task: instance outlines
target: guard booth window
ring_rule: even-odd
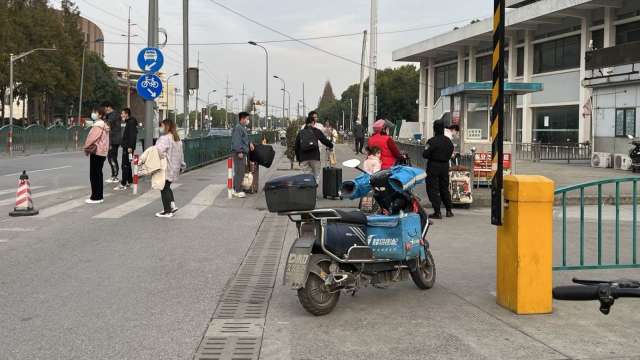
[[[579,117],[579,106],[574,106],[553,107],[543,108],[539,108],[535,110],[535,126],[533,130],[533,135],[534,141],[545,144],[564,145],[568,143],[578,143]]]
[[[578,68],[580,64],[580,36],[578,35],[537,44],[534,47],[534,73],[541,73],[569,69]]]
[[[628,135],[635,137],[636,135],[635,123],[636,119],[636,110],[633,108],[629,109],[616,109],[615,130],[615,137],[625,137]]]
[[[485,141],[489,139],[489,123],[490,115],[489,96],[468,96],[466,100],[467,108],[466,117],[467,115],[467,120],[465,128],[465,139],[471,142],[476,141]]]
[[[457,64],[453,62],[453,64],[441,66],[435,69],[435,81],[434,102],[437,102],[441,95],[441,91],[446,88],[452,86],[457,85]]]
[[[640,21],[635,22],[619,25],[616,28],[616,44],[619,45],[627,43],[636,41],[640,41]]]

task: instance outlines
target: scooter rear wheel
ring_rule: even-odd
[[[430,251],[426,251],[426,259],[420,262],[418,268],[410,273],[413,281],[417,287],[424,290],[432,288],[434,286],[436,278],[436,269],[435,262],[432,255]]]
[[[310,273],[305,284],[305,288],[300,288],[297,292],[299,300],[304,309],[316,316],[321,316],[330,313],[335,307],[339,299],[340,292],[329,292],[329,290],[322,279],[316,273]],[[324,262],[319,265],[325,273],[329,273],[328,267],[328,263]]]

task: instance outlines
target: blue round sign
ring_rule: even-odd
[[[161,51],[157,48],[143,48],[139,53],[137,59],[138,65],[143,72],[153,74],[158,72],[162,67],[164,63],[164,56]]]
[[[163,89],[163,85],[161,80],[158,76],[150,74],[145,74],[138,79],[137,86],[137,91],[140,96],[144,99],[149,101],[154,100],[159,97],[162,93]]]

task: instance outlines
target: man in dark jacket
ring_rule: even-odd
[[[129,108],[125,108],[121,113],[121,117],[125,124],[122,140],[122,178],[120,183],[114,190],[127,190],[132,183],[133,185],[133,174],[131,164],[131,159],[135,150],[137,139],[138,130],[137,129],[137,120],[131,116],[131,112]]]
[[[449,190],[449,161],[454,151],[454,147],[452,142],[444,133],[445,126],[443,120],[438,120],[433,123],[434,137],[429,139],[423,152],[423,156],[427,161],[427,173],[426,186],[429,199],[433,207],[434,213],[430,216],[435,219],[442,219],[442,215],[440,210],[441,202],[444,202],[447,217],[453,217],[451,198]]]
[[[295,151],[296,157],[302,168],[305,171],[313,174],[318,182],[321,173],[320,150],[318,143],[318,141],[333,150],[333,144],[323,133],[323,132],[315,127],[318,117],[318,113],[312,110],[306,120],[304,128],[298,132],[295,144]]]
[[[234,173],[233,184],[234,190],[232,195],[237,198],[242,198],[246,197],[242,187],[242,183],[244,179],[248,154],[254,149],[254,145],[250,141],[246,127],[250,124],[250,114],[246,112],[241,112],[239,115],[239,121],[232,133],[232,146]]]
[[[365,132],[362,123],[358,120],[354,126],[353,131],[353,133],[355,141],[355,153],[358,154],[363,154],[362,150],[364,145]]]
[[[114,111],[113,106],[110,102],[105,102],[101,105],[105,108],[106,116],[106,122],[110,129],[109,144],[108,161],[111,168],[112,175],[111,178],[106,180],[107,183],[115,183],[119,182],[118,176],[119,172],[118,156],[118,152],[122,139],[121,119],[118,112]]]

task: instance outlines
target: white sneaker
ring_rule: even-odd
[[[128,186],[124,186],[120,184],[113,189],[113,190],[118,191],[123,191],[128,189],[130,187]]]
[[[162,211],[155,214],[156,217],[163,218],[170,218],[174,216],[173,212],[166,212]]]
[[[171,211],[174,215],[177,211],[178,213],[179,208],[176,206],[175,202],[171,202]]]
[[[99,204],[104,202],[104,199],[98,200],[86,199],[85,202],[87,204]]]
[[[105,179],[105,183],[115,183],[119,182],[119,179],[114,177],[113,177],[111,178],[110,178],[106,180]]]
[[[239,198],[245,198],[246,196],[247,195],[243,192],[234,192],[233,195],[234,197]]]

